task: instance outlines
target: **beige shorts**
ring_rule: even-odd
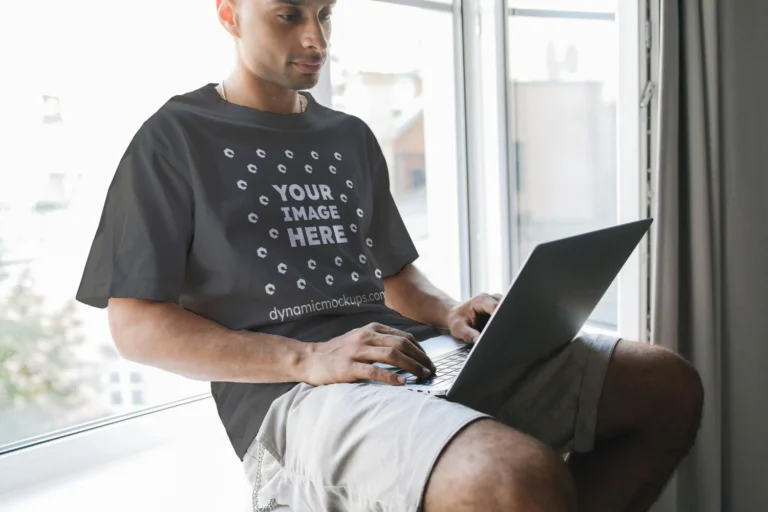
[[[253,489],[254,511],[271,510],[302,512],[414,512],[419,510],[428,478],[440,453],[453,436],[468,423],[488,415],[446,400],[393,386],[380,386],[361,383],[314,386],[302,382],[271,405],[260,430],[244,459],[245,475]],[[550,359],[538,365],[514,391],[493,418],[540,440],[559,452],[591,450],[594,443],[597,409],[608,364],[618,339],[601,335],[582,335]]]

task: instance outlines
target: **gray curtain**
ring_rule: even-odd
[[[702,375],[706,391],[704,419],[698,442],[653,510],[660,512],[768,511],[768,278],[768,50],[768,0],[661,0],[661,61],[656,203],[653,342],[672,348],[694,363]]]

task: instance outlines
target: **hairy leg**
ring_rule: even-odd
[[[425,512],[516,512],[570,512],[576,510],[576,493],[572,477],[562,460],[545,445],[497,421],[486,418],[471,423],[457,434],[445,448],[438,459],[427,483],[423,502]]]

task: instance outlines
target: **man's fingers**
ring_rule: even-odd
[[[372,342],[376,345],[380,345],[389,346],[401,349],[405,353],[426,367],[434,371],[435,367],[423,348],[412,334],[384,325],[378,323],[374,323],[370,326],[380,335]],[[401,339],[405,342],[401,344]]]
[[[476,330],[467,324],[464,324],[456,329],[456,337],[468,343],[474,343],[477,339],[480,333]]]
[[[501,294],[495,294],[491,295],[485,295],[478,298],[472,305],[475,313],[482,313],[490,315],[493,315],[503,297]],[[477,320],[472,324],[478,325]]]
[[[421,346],[413,335],[407,332],[403,331],[384,325],[375,323],[373,326],[374,330],[382,334],[389,335],[398,336],[406,339],[412,342],[415,347],[426,355],[426,351]]]
[[[374,323],[373,326],[374,331],[381,335],[379,338],[392,340],[393,339],[403,339],[412,347],[403,347],[403,351],[408,353],[415,359],[434,370],[435,367],[427,356],[427,352],[416,339],[414,335],[410,333],[384,325]],[[386,346],[397,346],[388,342]]]
[[[423,378],[432,374],[429,368],[418,362],[397,349],[392,347],[367,346],[363,346],[358,353],[357,360],[361,360],[389,364],[410,372],[415,376]]]
[[[487,296],[485,297],[481,297],[477,300],[473,301],[472,307],[476,311],[486,313],[490,315],[494,312],[498,304],[494,297]]]
[[[417,342],[413,343],[408,339],[395,335],[381,334],[373,342],[373,346],[394,348],[415,360],[425,367],[434,370],[435,368],[433,363],[423,350],[418,350],[421,348]]]
[[[401,376],[393,372],[385,370],[371,364],[356,362],[351,363],[351,370],[353,379],[366,379],[380,382],[392,385],[402,385],[406,382],[404,377],[400,380]]]

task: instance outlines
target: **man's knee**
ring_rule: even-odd
[[[640,430],[662,436],[677,444],[693,443],[701,420],[704,393],[700,376],[695,368],[689,362],[666,348],[635,342],[621,342],[616,348],[604,385],[598,418],[598,435],[602,438],[610,438],[630,431],[635,432]]]
[[[673,425],[680,434],[686,444],[693,444],[699,428],[703,411],[704,390],[701,378],[695,367],[683,358],[669,350],[663,349],[659,351],[661,374],[668,386],[668,390],[659,390],[659,396],[667,395],[668,416],[673,420]]]
[[[575,486],[571,474],[561,459],[544,445],[495,421],[483,420],[472,424],[453,439],[439,459],[429,480],[425,497],[425,508],[426,512],[459,510],[560,512],[575,510],[577,501]]]

